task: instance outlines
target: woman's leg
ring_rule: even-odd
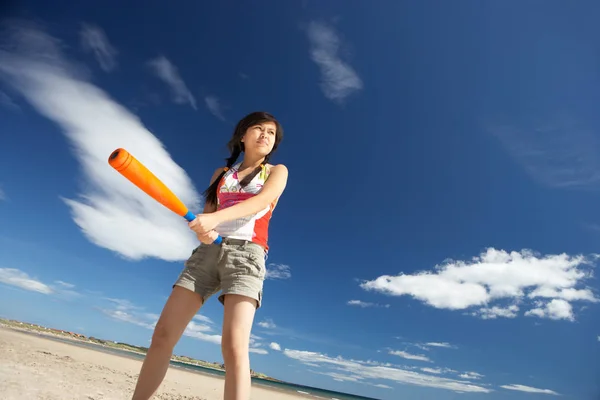
[[[148,400],[159,387],[166,373],[173,350],[188,324],[201,307],[202,301],[200,295],[190,290],[175,285],[154,330],[150,347],[148,351],[142,366],[132,400]]]
[[[250,399],[250,392],[251,384],[249,354],[249,347],[250,335],[256,309],[256,300],[245,296],[233,294],[228,294],[224,296],[224,314],[222,338],[222,350],[226,372],[225,379],[224,400],[246,400]]]

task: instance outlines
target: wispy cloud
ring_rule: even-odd
[[[45,283],[39,279],[31,276],[27,273],[19,269],[11,268],[0,268],[0,283],[39,293],[67,298],[78,297],[80,294],[72,289],[76,286],[74,285],[60,281],[55,281],[55,284]]]
[[[215,96],[206,96],[204,100],[209,112],[219,119],[223,121],[225,120],[221,103],[217,97]]]
[[[152,330],[154,329],[159,318],[158,313],[147,312],[144,307],[138,306],[126,299],[122,299],[106,298],[110,305],[100,306],[97,307],[102,313],[114,320],[131,324]],[[205,318],[204,316],[196,315],[188,324],[185,329],[183,335],[192,338],[216,344],[221,344],[221,335],[215,332],[215,328],[209,318]]]
[[[366,302],[359,300],[348,300],[347,305],[357,306],[362,308],[379,307],[389,308],[391,306],[388,304],[382,305],[377,303],[367,302]]]
[[[600,189],[600,140],[592,129],[584,125],[574,117],[561,113],[556,113],[552,115],[544,115],[536,120],[492,124],[488,129],[500,142],[517,163],[536,181],[549,187],[557,188]]]
[[[330,376],[340,379],[364,383],[372,381],[388,380],[399,383],[464,392],[490,393],[492,390],[480,384],[475,384],[465,380],[458,380],[440,376],[420,373],[415,371],[388,364],[382,364],[369,361],[351,360],[339,356],[333,357],[316,352],[290,349],[286,349],[282,352],[288,357],[314,367],[327,368]]]
[[[148,64],[156,75],[167,84],[171,91],[173,100],[176,104],[189,104],[193,109],[197,109],[196,100],[181,77],[177,67],[169,60],[165,56],[160,56],[148,62]]]
[[[291,278],[291,269],[289,265],[281,264],[274,264],[272,263],[267,265],[266,272],[266,279],[287,279]]]
[[[475,380],[480,379],[484,377],[484,375],[474,372],[466,372],[459,375],[460,378],[467,379]]]
[[[118,52],[111,44],[108,39],[106,34],[102,28],[92,24],[82,24],[80,32],[80,40],[84,51],[93,53],[93,54],[100,66],[104,71],[109,72],[115,69],[117,65],[116,58]]]
[[[0,185],[0,201],[8,200],[6,199],[8,198],[6,194]]]
[[[502,385],[501,387],[505,389],[524,392],[533,393],[547,394],[554,395],[558,395],[560,394],[552,390],[546,389],[541,389],[527,386],[518,384],[512,384],[510,385]]]
[[[445,348],[454,349],[457,347],[447,342],[429,342],[424,344],[426,345],[425,346],[432,347],[436,347]]]
[[[410,353],[403,351],[396,350],[392,350],[388,353],[392,355],[398,356],[405,359],[421,361],[427,362],[431,362],[431,361],[427,356],[423,355],[410,354]]]
[[[395,296],[409,295],[430,306],[441,309],[460,310],[476,307],[482,307],[470,314],[485,318],[514,317],[519,309],[515,304],[505,307],[493,305],[492,302],[509,301],[523,305],[529,302],[531,308],[525,315],[558,319],[572,320],[572,307],[570,302],[582,301],[596,303],[600,301],[589,287],[584,287],[584,282],[592,276],[592,266],[597,256],[571,256],[564,254],[540,256],[530,251],[510,252],[490,248],[468,262],[451,260],[435,267],[435,271],[425,271],[413,274],[401,274],[396,276],[384,275],[361,284],[362,288]]]
[[[307,33],[310,45],[310,55],[312,60],[316,63],[320,70],[321,76],[321,81],[320,86],[324,94],[328,99],[338,103],[343,102],[347,97],[363,88],[363,83],[361,79],[351,66],[342,60],[340,54],[341,39],[332,26],[322,23],[313,21],[308,24]]]
[[[16,25],[3,38],[3,44],[0,48],[0,78],[19,92],[43,115],[58,124],[69,141],[80,166],[85,183],[77,199],[64,199],[71,210],[73,219],[83,233],[92,243],[134,260],[152,256],[174,262],[188,257],[190,249],[197,245],[197,240],[182,219],[155,201],[125,179],[108,165],[107,158],[115,148],[124,147],[149,168],[193,210],[200,208],[200,198],[187,174],[172,159],[159,140],[146,129],[140,120],[103,91],[84,79],[77,66],[63,56],[56,40],[43,32],[32,28]]]
[[[0,91],[0,106],[4,107],[10,110],[16,111],[20,111],[21,109],[20,107],[9,95],[2,91]]]

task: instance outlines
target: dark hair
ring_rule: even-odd
[[[248,128],[260,123],[267,122],[273,122],[276,126],[276,133],[275,142],[272,151],[266,156],[261,164],[266,166],[270,157],[277,148],[283,137],[283,128],[273,115],[266,112],[254,112],[247,115],[238,122],[235,128],[232,136],[227,145],[228,149],[230,153],[230,157],[226,158],[226,165],[227,169],[231,168],[235,163],[240,155],[245,149],[244,144],[241,140]],[[224,168],[223,170],[211,185],[203,193],[207,203],[217,204],[217,189],[220,181],[226,171]],[[261,165],[240,182],[241,186],[247,185],[261,170]]]

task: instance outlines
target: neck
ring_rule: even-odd
[[[259,166],[263,162],[265,157],[261,156],[255,156],[245,154],[243,161],[240,166],[240,169],[251,168],[255,168]]]

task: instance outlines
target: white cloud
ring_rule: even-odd
[[[196,315],[192,318],[201,322],[212,324],[214,323],[210,318],[202,314],[198,314]]]
[[[214,96],[206,96],[204,100],[207,107],[211,114],[212,114],[219,119],[224,121],[226,119],[223,115],[222,105],[221,104],[218,98]]]
[[[0,201],[6,200],[7,198],[7,197],[1,186],[0,187]]]
[[[409,352],[392,350],[388,353],[394,355],[407,359],[412,360],[424,361],[427,362],[431,362],[431,361],[427,356],[423,355],[416,355],[408,353]]]
[[[278,343],[274,342],[271,342],[269,346],[272,350],[281,351],[281,347]]]
[[[439,376],[426,374],[389,365],[381,365],[377,363],[354,360],[349,360],[342,357],[332,357],[315,352],[298,350],[285,349],[283,353],[288,357],[299,361],[307,365],[317,366],[332,369],[329,374],[338,373],[337,377],[342,379],[349,376],[356,381],[363,383],[366,380],[389,380],[399,383],[464,392],[471,392],[488,393],[492,390],[481,385],[476,384],[463,380],[457,380]]]
[[[0,268],[0,282],[27,290],[47,294],[51,294],[55,291],[50,286],[36,279],[31,277],[26,273],[20,270],[11,268]]]
[[[432,347],[451,348],[456,348],[456,346],[446,342],[429,342],[424,344],[426,345],[424,346]]]
[[[151,257],[177,262],[188,257],[191,249],[197,245],[197,240],[183,219],[158,203],[128,181],[108,165],[108,155],[119,146],[127,149],[176,193],[191,210],[199,210],[200,198],[187,174],[172,159],[159,140],[146,129],[138,118],[113,100],[104,92],[83,79],[75,66],[63,57],[55,40],[41,31],[14,25],[11,34],[5,37],[5,45],[0,48],[0,78],[20,92],[41,114],[58,124],[67,138],[81,169],[85,184],[77,199],[65,199],[75,222],[92,243],[134,260]]]
[[[249,348],[249,352],[252,353],[254,353],[264,355],[268,354],[268,351],[264,349],[260,348]]]
[[[341,102],[347,97],[353,93],[363,88],[363,84],[360,78],[353,68],[341,59],[339,53],[341,41],[338,35],[332,27],[325,24],[313,21],[308,26],[307,32],[310,44],[310,51],[311,59],[318,65],[321,75],[321,88],[326,97],[335,102]]]
[[[586,279],[592,277],[591,266],[596,257],[572,256],[563,254],[540,256],[528,250],[508,252],[490,248],[470,261],[457,261],[451,260],[435,267],[435,271],[425,271],[413,274],[401,274],[396,276],[384,275],[360,285],[363,289],[376,291],[395,296],[409,295],[431,306],[442,309],[459,310],[479,306],[484,306],[472,314],[483,318],[514,317],[519,308],[514,304],[504,308],[491,303],[501,300],[507,300],[521,303],[538,297],[555,298],[550,302],[552,310],[529,312],[540,317],[568,316],[566,299],[593,302],[599,301],[589,288],[581,287]]]
[[[118,53],[118,52],[110,43],[103,29],[97,26],[90,24],[82,24],[80,35],[81,45],[86,52],[92,52],[100,66],[104,71],[108,72],[114,70],[117,64],[115,59]]]
[[[68,289],[71,289],[75,287],[75,285],[70,283],[59,280],[56,280],[55,283],[59,284],[59,285]]]
[[[265,319],[265,320],[258,323],[258,325],[264,328],[271,329],[276,328],[276,326],[272,319]]]
[[[501,387],[505,389],[524,392],[533,393],[549,394],[554,395],[559,395],[558,393],[552,390],[546,389],[540,389],[523,385],[517,384],[512,384],[510,385],[502,385]]]
[[[217,334],[209,333],[214,329],[207,325],[200,324],[190,321],[184,332],[184,336],[186,336],[209,342],[211,343],[220,345],[222,339],[221,335]]]
[[[424,372],[435,374],[441,374],[444,372],[443,369],[439,368],[432,368],[426,367],[420,369]]]
[[[143,327],[149,329],[154,329],[155,323],[156,325],[156,320],[152,320],[149,318],[145,318],[142,316],[136,315],[132,313],[117,309],[101,309],[102,312],[111,318],[115,320],[129,323]]]
[[[266,271],[266,279],[287,279],[291,278],[291,273],[289,265],[281,264],[274,264],[272,263],[267,266]]]
[[[34,277],[29,276],[29,274],[21,270],[13,268],[0,268],[0,283],[39,293],[70,299],[80,296],[80,294],[72,289],[76,286],[60,281],[55,281],[55,285],[42,282],[42,281]]]
[[[484,375],[474,372],[467,372],[460,374],[459,377],[465,379],[469,379],[473,380],[477,379],[481,379]]]
[[[360,300],[350,300],[346,303],[349,305],[353,305],[358,306],[363,308],[374,307],[382,307],[389,308],[390,306],[389,304],[381,305],[376,303],[368,302],[364,302]]]
[[[495,319],[499,317],[510,318],[515,318],[520,308],[514,304],[507,307],[503,307],[495,306],[488,308],[484,307],[472,313],[472,315],[479,316],[483,319]]]
[[[544,304],[543,302],[536,302],[537,307],[532,309],[525,312],[525,316],[534,316],[542,318],[547,318],[555,320],[564,319],[571,321],[574,321],[574,317],[573,310],[571,304],[566,301],[562,299],[554,299],[549,302]]]
[[[176,66],[171,63],[165,56],[159,56],[148,63],[156,75],[168,85],[171,90],[173,101],[178,104],[189,104],[192,108],[197,109],[196,100],[181,77]]]

